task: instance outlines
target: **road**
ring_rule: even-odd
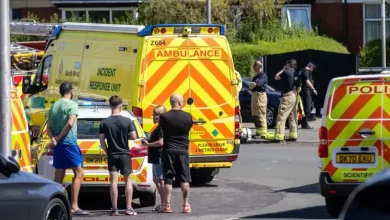
[[[242,145],[238,160],[234,163],[233,168],[221,170],[221,172],[211,184],[191,185],[190,202],[194,211],[190,214],[181,214],[181,205],[180,188],[174,188],[172,206],[175,213],[168,214],[152,213],[151,207],[143,208],[138,208],[138,200],[134,200],[134,206],[138,214],[137,219],[198,219],[230,219],[239,218],[280,219],[330,219],[324,204],[324,200],[318,193],[318,171],[317,164],[319,160],[317,156],[317,145],[311,141],[302,141],[298,143],[284,144],[267,144],[256,141],[252,143]],[[90,217],[78,217],[73,219],[112,219],[107,213],[110,206],[108,193],[104,195],[82,195],[81,208],[92,210]],[[300,133],[304,133],[308,136],[315,134],[313,130],[307,131],[301,130]],[[124,216],[114,218],[129,218]]]

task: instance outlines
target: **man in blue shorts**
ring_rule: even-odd
[[[78,104],[72,101],[73,94],[72,93],[73,89],[71,83],[65,82],[60,85],[59,89],[62,98],[55,103],[50,109],[48,119],[47,131],[53,145],[55,146],[53,152],[53,166],[55,169],[55,182],[62,184],[65,175],[66,169],[70,168],[74,171],[74,176],[71,193],[71,200],[72,213],[76,215],[88,215],[89,213],[79,208],[78,203],[78,197],[84,173],[83,166],[83,157],[77,142],[77,126]]]

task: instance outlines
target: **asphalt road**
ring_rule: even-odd
[[[327,213],[324,204],[324,200],[318,193],[318,171],[317,164],[319,160],[317,156],[317,145],[312,141],[284,144],[265,144],[256,142],[242,145],[238,159],[230,169],[221,170],[221,172],[211,184],[191,186],[190,201],[193,212],[189,214],[181,214],[181,197],[179,188],[174,188],[172,205],[174,213],[170,214],[153,213],[151,207],[139,208],[138,200],[134,200],[134,206],[139,215],[132,218],[141,219],[228,219],[242,218],[257,219],[331,219]],[[109,196],[108,194],[82,195],[81,207],[92,211],[89,217],[77,217],[73,219],[114,219],[107,214],[110,207]],[[318,131],[312,130],[301,130],[300,133],[310,136]],[[124,216],[114,218],[130,218]]]

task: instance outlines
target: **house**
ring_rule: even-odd
[[[361,46],[371,40],[381,38],[381,23],[380,19],[381,15],[380,4],[380,0],[293,0],[282,7],[282,13],[287,19],[289,26],[293,22],[301,22],[309,29],[314,26],[318,26],[320,32],[345,44],[350,52],[356,54],[359,52]],[[142,0],[10,0],[10,19],[17,19],[26,17],[28,11],[38,15],[42,18],[48,20],[55,12],[63,19],[70,18],[71,16],[88,18],[95,22],[104,18],[107,22],[111,22],[116,18],[123,16],[126,12],[132,14],[133,18],[137,18],[137,5]],[[386,23],[390,27],[390,15]],[[390,28],[387,35],[390,36]]]
[[[320,33],[323,33],[343,43],[347,46],[348,50],[353,54],[357,54],[362,46],[368,41],[381,38],[381,0],[315,0],[315,2],[311,4],[307,1],[294,0],[291,4],[284,5],[282,11],[288,19],[289,25],[293,21],[303,22],[307,27],[318,26]],[[390,13],[386,19],[386,27],[390,27]],[[388,38],[390,35],[390,29],[388,29],[386,34]]]
[[[129,13],[135,18],[138,16],[137,11],[137,6],[140,0],[65,0],[10,0],[10,20],[19,19],[27,16],[28,12],[36,14],[41,18],[47,20],[55,13],[59,15],[60,18],[64,19],[72,17],[72,15],[77,18],[85,18],[89,19],[93,22],[96,22],[104,18],[107,22],[112,22],[115,18],[119,18],[123,16],[127,13]]]

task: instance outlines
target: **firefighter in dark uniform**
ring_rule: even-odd
[[[275,135],[274,140],[279,141],[285,141],[285,135],[284,137],[285,130],[286,120],[289,119],[289,137],[286,139],[293,141],[297,139],[298,133],[297,129],[298,125],[297,119],[298,107],[298,97],[297,90],[299,86],[297,83],[297,73],[296,71],[297,63],[295,59],[290,59],[286,64],[284,68],[279,72],[275,75],[275,80],[281,80],[283,85],[281,103],[280,101],[275,129]]]
[[[254,122],[256,129],[256,136],[261,136],[263,139],[267,134],[267,121],[266,117],[267,105],[268,101],[267,100],[266,90],[268,81],[268,77],[266,73],[263,72],[263,65],[261,61],[256,61],[253,66],[254,71],[256,75],[255,75],[250,84],[249,88],[252,92],[251,107],[251,111]]]
[[[313,107],[312,94],[317,95],[317,92],[314,87],[314,82],[312,77],[312,73],[313,71],[316,67],[316,65],[312,61],[307,64],[307,65],[301,74],[301,78],[302,90],[300,94],[302,99],[305,116],[302,120],[302,129],[313,129],[313,127],[309,125],[308,121],[312,121],[313,119],[311,115],[311,112]]]

